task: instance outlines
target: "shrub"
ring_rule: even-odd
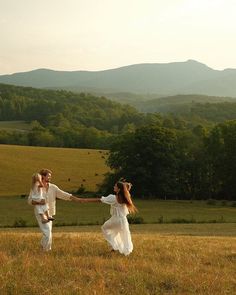
[[[212,199],[208,199],[206,203],[208,205],[216,205],[216,200]]]
[[[128,222],[131,224],[143,224],[144,223],[144,219],[140,216],[128,216]]]
[[[171,223],[196,223],[196,220],[192,217],[191,219],[179,218],[177,218],[171,219]]]
[[[231,206],[234,207],[236,207],[236,202],[232,202]]]
[[[222,206],[226,206],[227,205],[227,201],[226,200],[222,200],[221,203]]]
[[[83,194],[86,190],[83,184],[82,183],[76,193],[79,194]]]
[[[20,218],[16,218],[13,224],[13,227],[26,227],[26,222],[23,218],[19,217]]]
[[[163,215],[162,217],[161,215],[158,219],[158,223],[162,224],[164,221]]]

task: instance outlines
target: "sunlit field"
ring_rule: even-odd
[[[136,295],[177,294],[181,295],[198,294],[220,295],[236,293],[236,211],[235,202],[217,201],[209,203],[205,201],[149,200],[133,199],[139,210],[138,214],[131,217],[130,222],[137,223],[130,225],[134,247],[133,253],[127,257],[111,251],[101,232],[101,225],[109,216],[109,206],[97,203],[83,204],[58,200],[53,230],[53,249],[49,252],[42,252],[40,245],[41,234],[37,226],[33,212],[33,207],[27,204],[27,196],[29,189],[31,174],[41,168],[46,167],[53,170],[53,181],[66,191],[76,191],[82,185],[89,191],[96,191],[97,184],[101,183],[108,168],[105,163],[108,151],[74,149],[27,147],[0,145],[0,168],[3,173],[0,190],[0,294],[17,294],[84,295],[97,294],[106,295],[127,294]]]
[[[69,191],[75,191],[79,189],[82,184],[87,191],[97,191],[97,185],[104,180],[104,173],[108,172],[109,168],[105,165],[105,160],[107,156],[107,151],[100,150],[86,149],[53,148],[41,147],[20,146],[8,145],[0,145],[0,170],[2,174],[1,178],[0,197],[5,196],[27,194],[29,191],[31,180],[31,175],[43,168],[50,168],[53,172],[53,181],[64,190]]]
[[[39,246],[40,234],[30,230],[0,231],[0,294],[111,294],[194,294],[207,294],[211,295],[236,294],[236,238],[231,236],[191,236],[184,234],[170,234],[166,231],[159,233],[157,227],[154,231],[147,225],[133,225],[131,229],[134,246],[134,250],[132,254],[126,257],[119,254],[111,252],[98,227],[82,227],[81,232],[78,228],[72,232],[64,232],[58,229],[54,232],[53,249],[50,253],[43,253]]]

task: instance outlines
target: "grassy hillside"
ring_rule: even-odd
[[[43,168],[50,168],[53,172],[53,182],[65,190],[68,191],[77,190],[82,183],[88,191],[94,191],[97,189],[96,185],[102,182],[104,175],[108,170],[108,168],[105,163],[105,159],[107,156],[107,152],[101,150],[79,149],[52,148],[38,147],[31,147],[7,145],[0,145],[0,170],[2,174],[0,184],[0,196],[26,194],[28,194],[31,180],[31,175]]]
[[[236,238],[232,237],[173,236],[157,233],[140,232],[138,227],[137,231],[132,234],[134,246],[134,252],[127,257],[111,252],[109,247],[100,232],[94,232],[54,233],[53,248],[52,253],[41,253],[39,246],[40,234],[26,232],[22,233],[0,232],[0,261],[1,265],[0,276],[0,294],[66,294],[80,294],[115,295],[119,294],[130,295],[140,294],[144,295],[157,294],[191,294],[206,295],[235,294],[236,290],[235,274],[236,270]]]
[[[30,124],[23,121],[0,121],[0,130],[15,131],[23,131],[23,132],[27,131],[31,129]]]

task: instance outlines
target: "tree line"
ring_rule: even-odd
[[[202,128],[196,128],[195,133],[187,131],[180,131],[156,125],[149,125],[138,128],[132,133],[128,133],[118,137],[111,147],[107,165],[111,166],[112,172],[107,174],[102,189],[108,188],[110,191],[115,180],[124,177],[134,185],[133,192],[135,196],[142,198],[179,199],[217,199],[236,200],[236,120],[218,124],[208,133]]]
[[[0,143],[39,146],[71,147],[82,148],[102,148],[110,150],[110,155],[107,162],[113,172],[107,175],[102,189],[106,188],[110,189],[114,182],[120,177],[125,177],[134,184],[134,194],[139,197],[145,197],[191,199],[205,199],[214,198],[236,200],[236,119],[236,103],[196,104],[188,112],[179,114],[140,113],[135,108],[110,101],[104,97],[96,97],[92,95],[83,93],[77,94],[65,91],[46,90],[0,84],[0,121],[11,120],[21,120],[28,121],[30,125],[30,130],[26,132],[0,130]]]

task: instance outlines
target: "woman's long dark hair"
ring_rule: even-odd
[[[119,181],[116,184],[119,189],[119,191],[117,194],[117,199],[118,203],[122,204],[126,204],[127,207],[130,213],[134,213],[138,211],[134,204],[133,204],[131,196],[129,192],[132,186],[132,184],[127,182]]]

